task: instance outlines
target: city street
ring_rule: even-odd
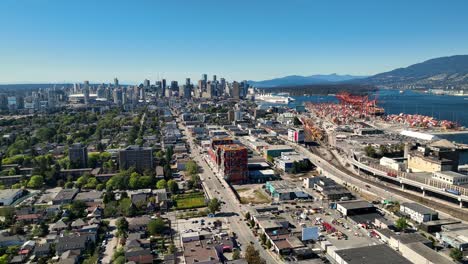
[[[222,206],[221,211],[225,213],[235,213],[236,215],[226,217],[226,221],[228,221],[233,232],[237,234],[237,239],[241,244],[242,251],[244,252],[248,244],[252,242],[256,249],[259,250],[261,257],[266,260],[267,263],[282,263],[279,259],[270,252],[267,252],[260,244],[249,228],[244,220],[243,213],[247,211],[240,203],[227,183],[219,178],[218,177],[209,166],[203,156],[200,152],[200,148],[193,143],[193,138],[186,134],[191,150],[191,157],[200,167],[202,171],[200,175],[204,188],[210,198],[217,198],[225,202]]]
[[[108,242],[106,246],[105,250],[102,256],[102,262],[103,264],[107,264],[111,263],[112,259],[112,257],[116,249],[118,241],[118,237],[117,239],[116,234],[117,229],[116,228],[116,220],[118,220],[114,218],[109,220],[109,228],[113,229],[111,230],[112,237]]]

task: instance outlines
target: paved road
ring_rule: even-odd
[[[116,220],[118,219],[110,219],[109,223],[109,227],[113,229],[111,233],[113,235],[111,240],[109,241],[103,254],[102,262],[103,264],[107,264],[111,263],[112,257],[115,251],[118,241],[117,237],[116,236]]]
[[[230,224],[231,230],[237,234],[237,240],[242,244],[241,248],[244,252],[248,244],[252,241],[256,248],[260,253],[261,257],[266,260],[266,263],[283,263],[275,255],[263,249],[258,240],[252,233],[246,222],[244,220],[243,213],[247,211],[240,203],[228,185],[219,175],[215,174],[210,166],[205,159],[203,154],[199,153],[201,149],[194,144],[192,138],[186,133],[191,150],[191,157],[201,168],[203,170],[200,176],[206,192],[210,198],[217,198],[225,202],[221,211],[227,213],[233,213],[238,214],[226,217],[226,221]],[[185,129],[182,125],[181,129]]]

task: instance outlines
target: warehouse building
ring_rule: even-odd
[[[407,216],[414,221],[420,224],[424,222],[438,220],[438,212],[435,211],[431,209],[421,205],[417,203],[404,203],[400,205],[400,211],[402,214]]]
[[[334,251],[329,253],[335,261],[339,264],[400,264],[411,264],[411,262],[386,245],[374,245],[370,246],[356,248],[352,248]]]
[[[370,203],[366,201],[361,200],[358,200],[354,201],[348,201],[338,202],[336,208],[342,215],[347,216],[360,215],[364,214],[375,213],[376,212],[376,208]]]

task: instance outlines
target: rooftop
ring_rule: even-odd
[[[370,246],[340,250],[334,252],[341,257],[346,263],[351,264],[364,264],[362,263],[371,264],[411,264],[411,262],[386,245],[374,245]]]
[[[437,212],[431,209],[417,203],[403,203],[402,202],[401,207],[405,207],[417,212],[421,214],[431,214],[433,215],[438,214]]]
[[[369,208],[374,207],[372,204],[366,201],[361,200],[358,200],[354,201],[346,201],[337,203],[337,205],[339,205],[343,207],[348,210],[353,209],[365,208]]]
[[[0,190],[0,199],[9,199],[15,196],[20,192],[23,191],[20,189],[3,189],[5,190]]]

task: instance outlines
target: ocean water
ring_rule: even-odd
[[[448,120],[456,122],[461,126],[468,127],[468,96],[456,96],[438,95],[422,93],[411,91],[405,91],[401,93],[397,90],[380,90],[374,94],[370,95],[370,99],[378,99],[378,105],[384,108],[386,114],[398,114],[402,113],[411,114],[418,114],[431,116],[439,120]],[[287,105],[293,107],[297,105],[301,105],[307,102],[323,103],[328,102],[339,102],[334,95],[321,96],[319,95],[313,95],[309,96],[294,96],[295,101]],[[468,144],[468,133],[462,134],[439,135],[440,138],[445,138],[451,141]],[[468,163],[468,151],[462,152],[460,163]],[[265,105],[276,105],[274,104],[262,104]]]

